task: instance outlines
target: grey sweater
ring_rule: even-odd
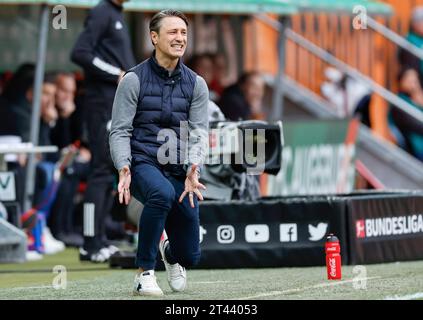
[[[136,74],[132,72],[125,75],[119,84],[115,96],[112,112],[112,119],[109,140],[111,156],[116,169],[120,170],[126,165],[130,167],[131,163],[131,152],[130,141],[133,129],[133,120],[137,110],[140,85],[139,80]],[[204,79],[197,75],[193,93],[193,97],[190,108],[188,122],[188,156],[184,164],[185,169],[189,171],[192,164],[196,163],[202,165],[205,161],[206,154],[208,150],[208,109],[209,93],[207,85]]]

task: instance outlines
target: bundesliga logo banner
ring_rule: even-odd
[[[373,219],[361,219],[356,221],[356,234],[357,238],[364,238],[377,237],[390,236],[423,233],[423,214],[415,214],[408,216],[400,216],[388,217]]]
[[[357,197],[349,200],[348,205],[348,212],[351,264],[357,264],[376,263],[413,260],[423,259],[423,193],[410,192],[386,193],[381,193],[378,195]]]

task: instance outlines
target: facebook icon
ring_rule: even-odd
[[[296,242],[298,241],[297,230],[297,224],[290,223],[288,224],[280,224],[280,241],[283,242]]]

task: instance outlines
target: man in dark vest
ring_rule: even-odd
[[[138,269],[134,284],[134,293],[141,295],[163,295],[154,275],[156,257],[159,249],[166,268],[169,285],[173,291],[183,291],[186,287],[186,267],[198,264],[200,256],[199,233],[199,213],[198,200],[204,200],[199,190],[206,188],[198,182],[208,145],[208,89],[205,81],[182,63],[181,58],[186,50],[188,21],[184,14],[178,11],[166,10],[154,15],[149,25],[151,40],[155,49],[151,57],[128,71],[119,84],[113,105],[111,130],[109,140],[111,153],[114,164],[119,173],[119,201],[128,204],[131,194],[145,205],[140,219],[138,247],[136,261]]]
[[[85,77],[84,81],[85,93],[83,104],[83,111],[87,130],[88,142],[91,155],[91,165],[84,202],[84,244],[80,251],[80,261],[106,262],[113,253],[117,251],[116,247],[108,245],[105,233],[105,221],[112,208],[111,194],[115,178],[113,164],[110,157],[107,128],[110,124],[113,101],[118,83],[126,70],[132,67],[136,64],[133,54],[128,31],[122,13],[122,4],[128,0],[102,0],[99,4],[92,8],[85,22],[84,29],[77,39],[71,54],[71,60],[83,68]]]

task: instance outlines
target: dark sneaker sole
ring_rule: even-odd
[[[80,262],[86,263],[84,262],[97,263],[107,263],[108,261],[109,260],[101,261],[93,260],[89,257],[85,256],[80,256],[79,258]]]

